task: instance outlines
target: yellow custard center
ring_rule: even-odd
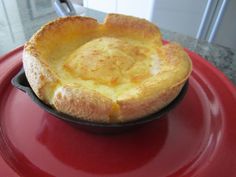
[[[136,85],[159,72],[159,60],[154,48],[140,42],[133,40],[122,39],[111,37],[101,37],[90,41],[79,47],[70,54],[66,56],[57,64],[56,69],[58,74],[64,83],[68,85],[79,86],[83,86],[96,91],[106,96],[115,100],[125,92],[131,89],[135,90]]]

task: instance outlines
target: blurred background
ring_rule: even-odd
[[[184,34],[199,39],[207,40],[208,42],[212,42],[236,49],[236,0],[167,0],[100,0],[85,0],[82,2],[77,0],[77,3],[83,3],[84,6],[90,8],[106,12],[113,12],[132,15],[147,19],[153,22],[162,28],[172,31]]]
[[[78,15],[86,15],[83,7],[89,8],[107,13],[120,13],[144,18],[156,24],[163,29],[175,32],[212,43],[236,49],[236,0],[154,0],[71,0],[72,3]],[[57,17],[53,6],[54,0],[0,0],[0,54],[4,53],[14,46],[22,45],[41,25],[48,21]],[[6,43],[3,41],[9,41]]]

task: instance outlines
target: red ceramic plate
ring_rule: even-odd
[[[172,177],[176,176],[225,177],[231,177],[236,176],[236,92],[235,88],[222,73],[195,53],[188,51],[193,63],[193,71],[189,81],[189,89],[183,101],[173,110],[164,117],[135,130],[120,134],[114,135],[102,135],[85,132],[70,125],[61,120],[55,118],[44,111],[31,101],[27,95],[13,87],[10,82],[12,77],[17,73],[22,66],[21,62],[22,48],[18,48],[0,59],[0,154],[0,176],[14,177],[17,176],[34,177],[39,176],[76,177],[80,176],[87,177],[103,176],[130,177],[141,177],[145,176],[152,177],[167,176]]]

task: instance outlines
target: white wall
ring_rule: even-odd
[[[84,6],[89,8],[97,10],[108,13],[116,12],[116,6],[117,0],[84,0]]]
[[[196,37],[199,27],[204,10],[207,2],[207,0],[197,0],[199,1],[193,0],[84,0],[84,6],[89,8],[94,9],[108,13],[113,12],[126,14],[144,18],[153,22],[159,26],[168,30],[177,32],[185,34],[194,37]]]
[[[205,7],[207,2],[207,0],[155,0],[155,2],[153,10],[153,15],[151,20],[156,24],[161,27],[168,30],[185,34],[194,37],[196,37]]]
[[[151,20],[152,13],[152,9],[154,2],[154,0],[84,0],[84,5],[85,7],[97,10],[108,13],[118,13],[130,15],[135,16],[149,20]]]
[[[148,20],[151,20],[152,16],[152,10],[154,2],[154,0],[117,0],[117,11],[118,13],[130,15],[135,16],[142,18],[144,18]]]

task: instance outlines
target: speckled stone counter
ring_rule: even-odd
[[[175,41],[194,52],[197,53],[206,59],[220,70],[236,85],[236,51],[233,50],[229,48],[214,44],[211,44],[207,42],[197,40],[188,36],[182,35],[178,33],[172,32],[165,30],[161,29],[162,33],[164,39],[172,41]]]

